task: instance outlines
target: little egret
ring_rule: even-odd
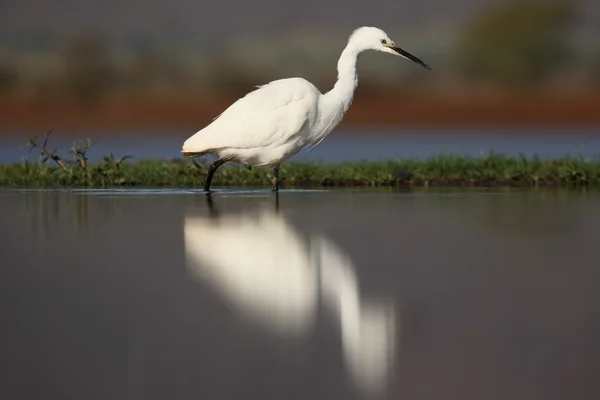
[[[338,77],[333,89],[323,95],[311,82],[301,78],[289,78],[277,80],[261,86],[239,99],[217,117],[207,126],[186,140],[181,148],[184,156],[193,158],[211,153],[217,160],[211,163],[205,182],[204,191],[209,192],[214,172],[227,161],[252,166],[268,166],[274,168],[273,191],[277,191],[279,167],[282,163],[301,150],[318,145],[342,120],[351,105],[358,82],[356,67],[358,57],[363,51],[370,50],[380,51],[400,56],[415,62],[428,69],[432,69],[421,60],[396,45],[383,30],[373,27],[362,27],[355,30],[350,36],[347,44],[340,57],[337,65]]]

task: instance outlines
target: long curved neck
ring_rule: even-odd
[[[340,119],[344,116],[351,104],[353,99],[354,93],[358,85],[358,78],[356,68],[357,59],[360,52],[356,50],[352,43],[348,43],[341,55],[337,64],[338,74],[337,80],[333,88],[323,96],[323,107],[330,112],[334,110],[338,111]]]

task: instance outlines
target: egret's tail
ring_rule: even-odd
[[[186,140],[183,144],[181,149],[181,153],[186,157],[196,157],[204,155],[210,153],[210,147],[206,145],[204,135],[200,135],[202,131],[195,134]]]
[[[187,152],[182,150],[182,152],[183,156],[192,158],[195,157],[201,156],[207,153],[205,152]]]

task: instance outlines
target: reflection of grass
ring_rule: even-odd
[[[390,162],[358,162],[342,164],[319,164],[292,162],[284,164],[279,172],[284,187],[337,186],[458,186],[462,187],[503,186],[529,187],[533,186],[588,187],[600,188],[600,160],[591,161],[580,158],[567,158],[548,160],[504,156],[492,154],[486,157],[472,159],[455,156],[438,156],[423,161],[401,160]],[[45,163],[0,165],[0,187],[99,187],[122,186],[155,187],[201,187],[208,168],[208,163],[194,164],[188,160],[157,161],[143,160],[132,163],[116,160],[111,156],[103,162],[82,167],[80,163],[71,163],[63,165]],[[219,169],[213,182],[214,186],[253,186],[270,187],[273,170],[265,168],[249,169],[226,165]]]

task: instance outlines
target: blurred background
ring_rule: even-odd
[[[359,87],[352,108],[336,134],[351,132],[368,133],[376,129],[399,134],[415,127],[434,127],[439,134],[467,126],[503,126],[502,135],[517,132],[525,126],[559,127],[562,136],[574,133],[571,127],[597,127],[600,123],[600,2],[593,0],[554,1],[460,0],[380,1],[375,3],[356,0],[335,1],[215,0],[118,0],[64,0],[49,2],[41,0],[4,0],[0,5],[0,134],[1,138],[44,133],[51,128],[59,135],[89,136],[97,140],[110,136],[137,135],[173,138],[176,155],[181,141],[206,125],[229,104],[258,85],[283,77],[301,76],[313,82],[323,93],[333,86],[336,76],[336,61],[353,29],[368,24],[384,29],[398,44],[433,66],[431,72],[398,58],[370,52],[359,60]],[[578,134],[577,144],[583,143],[590,133]]]
[[[596,192],[500,193],[365,193],[282,191],[280,216],[261,213],[272,206],[270,194],[228,191],[214,199],[221,219],[212,220],[212,204],[191,190],[0,191],[0,255],[6,320],[1,338],[6,384],[0,386],[28,398],[92,399],[215,398],[367,398],[355,388],[378,394],[369,398],[524,399],[599,399],[600,321],[599,269],[600,199]],[[381,27],[402,47],[431,64],[432,72],[392,55],[365,53],[359,61],[359,87],[346,119],[321,145],[293,159],[342,161],[429,157],[439,152],[477,156],[486,151],[554,157],[577,153],[600,161],[600,1],[414,0],[247,0],[1,0],[0,5],[0,163],[19,163],[29,154],[25,141],[54,129],[48,146],[66,160],[72,141],[91,137],[90,163],[114,152],[115,157],[180,158],[181,143],[256,85],[280,78],[302,76],[327,92],[336,81],[336,62],[353,29],[366,25]],[[271,327],[285,321],[297,328],[293,340],[268,333]],[[220,278],[241,265],[253,279]],[[299,306],[278,321],[273,306]],[[219,263],[200,251],[209,236],[209,248]],[[253,321],[250,310],[273,318]],[[296,269],[274,261],[293,259]],[[316,273],[330,276],[317,283]]]

